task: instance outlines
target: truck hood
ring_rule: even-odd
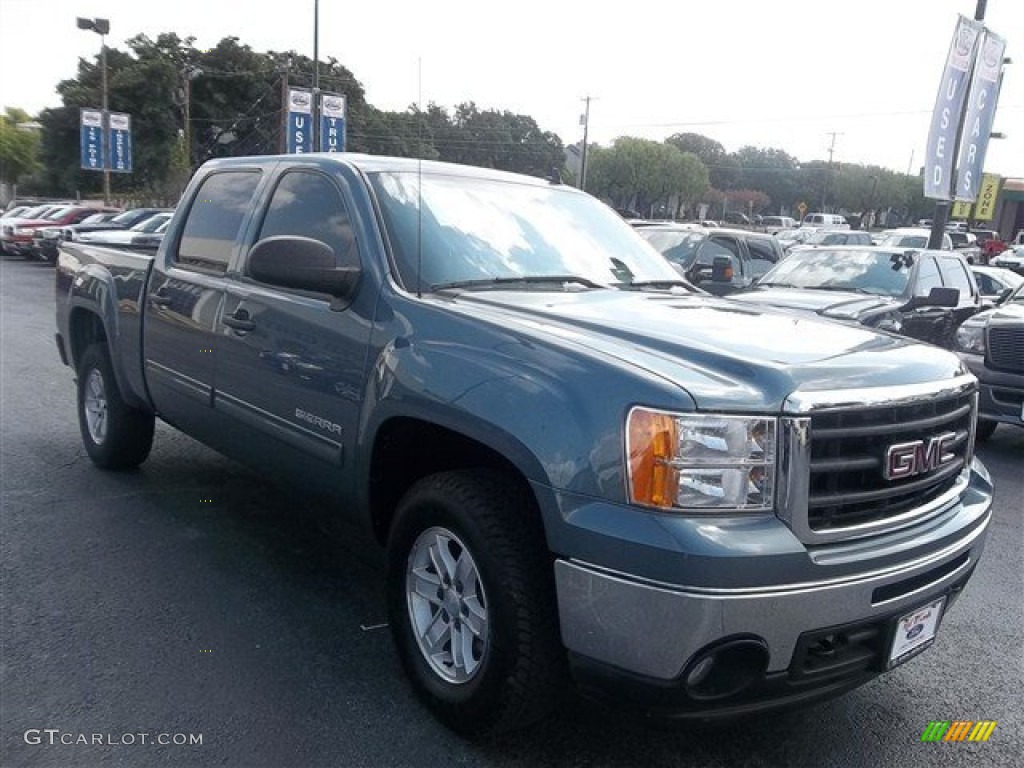
[[[465,292],[452,299],[449,308],[503,329],[604,359],[620,368],[639,369],[684,389],[699,409],[737,411],[781,411],[786,398],[793,392],[914,384],[950,379],[963,370],[957,357],[941,349],[861,327],[826,321],[812,315],[778,311],[705,296],[609,290],[567,293],[505,291]]]
[[[767,306],[815,312],[825,317],[848,320],[855,320],[865,315],[882,310],[898,308],[903,303],[895,298],[851,292],[830,291],[799,288],[795,289],[789,288],[754,288],[749,291],[733,295],[732,299]]]

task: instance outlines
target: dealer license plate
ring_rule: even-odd
[[[944,597],[910,612],[898,618],[889,658],[888,667],[893,667],[907,660],[921,651],[933,642],[945,602]]]

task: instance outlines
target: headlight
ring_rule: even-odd
[[[630,500],[635,504],[691,511],[771,511],[774,506],[776,459],[777,421],[774,417],[752,416],[721,416],[697,414],[675,414],[634,407],[627,420],[627,451]]]
[[[965,323],[959,327],[956,333],[956,342],[959,349],[966,352],[980,355],[984,355],[986,350],[985,343],[985,325],[971,324]]]

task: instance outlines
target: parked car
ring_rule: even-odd
[[[785,216],[761,216],[760,226],[766,231],[777,236],[780,231],[788,229],[796,229],[799,223],[793,218]]]
[[[978,244],[976,234],[965,231],[946,229],[954,250],[962,254],[969,264],[984,264],[987,260]]]
[[[1020,285],[999,307],[978,314],[966,321],[957,331],[957,346],[961,357],[980,382],[980,392],[977,433],[977,439],[984,440],[990,437],[999,423],[1024,427],[1024,285]]]
[[[20,255],[14,246],[15,236],[15,230],[24,224],[37,221],[66,206],[54,204],[41,204],[24,211],[18,216],[0,219],[0,251]]]
[[[693,230],[674,225],[665,225],[658,227],[645,227],[637,231],[689,281],[710,293],[723,296],[748,286],[785,256],[776,238],[766,234],[748,231],[718,228],[713,230]]]
[[[997,231],[988,229],[975,229],[971,231],[976,237],[984,256],[988,257],[988,259],[1001,253],[1008,248],[1008,243],[1004,242]]]
[[[157,213],[126,229],[101,229],[79,234],[76,239],[78,242],[109,245],[125,245],[132,244],[134,239],[141,234],[151,234],[157,231],[171,219],[174,211]]]
[[[983,266],[975,264],[970,267],[982,298],[991,302],[1001,301],[1015,289],[1024,282],[1024,276],[1006,268],[995,266]]]
[[[1019,274],[1024,275],[1024,246],[1014,246],[991,258],[989,262],[991,266],[999,267],[1011,270]]]
[[[73,239],[73,234],[83,228],[87,229],[95,225],[109,221],[119,215],[121,211],[109,211],[91,215],[78,224],[67,226],[50,226],[37,228],[33,237],[33,245],[35,252],[48,262],[55,262],[57,257],[59,243],[65,239]]]
[[[63,235],[65,240],[76,240],[79,236],[97,231],[126,229],[154,215],[172,210],[167,208],[143,207],[127,210],[106,221],[86,226],[80,226],[72,228],[65,228]]]
[[[555,709],[570,679],[587,691],[649,711],[704,719],[813,703],[856,687],[928,649],[981,558],[992,515],[992,485],[972,442],[977,383],[954,353],[891,335],[723,300],[689,291],[672,268],[609,208],[575,188],[489,169],[347,153],[238,158],[206,162],[190,183],[156,255],[70,242],[62,245],[55,283],[57,350],[72,371],[83,450],[99,469],[136,468],[151,452],[156,418],[264,472],[333,499],[330,507],[382,543],[388,622],[399,659],[416,693],[438,718],[468,738],[525,727]],[[132,479],[136,490],[158,482],[158,465]]]
[[[69,205],[55,208],[40,218],[34,220],[21,217],[8,235],[5,225],[3,235],[5,249],[9,252],[28,258],[37,258],[41,255],[36,252],[33,242],[35,233],[39,228],[54,226],[65,226],[77,224],[98,211],[102,212],[108,209],[77,205]]]
[[[735,300],[761,305],[812,312],[823,317],[864,325],[954,349],[956,327],[982,308],[981,298],[972,274],[964,259],[957,254],[937,251],[910,251],[888,247],[838,246],[792,252],[749,290],[732,296]]]
[[[843,215],[815,212],[805,214],[800,225],[802,227],[817,228],[840,229],[849,228],[849,223]]]
[[[812,228],[798,228],[796,229],[783,230],[774,235],[785,253],[795,246],[802,244],[814,234],[816,230]]]
[[[930,229],[917,227],[906,227],[886,230],[878,234],[873,240],[878,245],[909,249],[927,249],[931,234]],[[943,232],[941,250],[948,251],[954,250],[952,240],[948,232]]]
[[[739,211],[727,211],[723,217],[724,221],[731,224],[742,226],[751,226],[751,219],[745,214]]]
[[[843,230],[818,229],[813,231],[800,243],[794,243],[788,248],[789,252],[815,247],[823,247],[839,245],[872,245],[872,241],[869,233],[865,231],[847,229]]]

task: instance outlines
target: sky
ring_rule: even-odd
[[[731,152],[744,145],[781,148],[803,161],[828,159],[830,146],[836,162],[868,163],[915,174],[923,164],[928,125],[958,13],[973,17],[976,0],[716,0],[648,0],[642,4],[531,0],[501,4],[462,0],[395,0],[372,3],[319,0],[320,58],[335,57],[362,82],[368,102],[379,108],[401,110],[416,102],[451,107],[463,101],[529,115],[568,144],[582,139],[583,96],[591,95],[589,140],[606,145],[623,134],[660,140],[676,132],[697,132],[718,140]],[[228,35],[257,50],[293,50],[313,56],[314,0],[289,0],[283,3],[215,0],[0,0],[0,107],[17,106],[32,112],[60,104],[55,84],[76,74],[78,57],[94,57],[101,45],[97,34],[76,29],[75,16],[109,18],[108,45],[122,47],[128,37],[171,31],[196,38],[196,47],[212,46]],[[993,130],[1008,136],[990,143],[985,170],[1007,176],[1024,177],[1024,0],[987,0],[986,26],[1007,39],[1008,65]]]

